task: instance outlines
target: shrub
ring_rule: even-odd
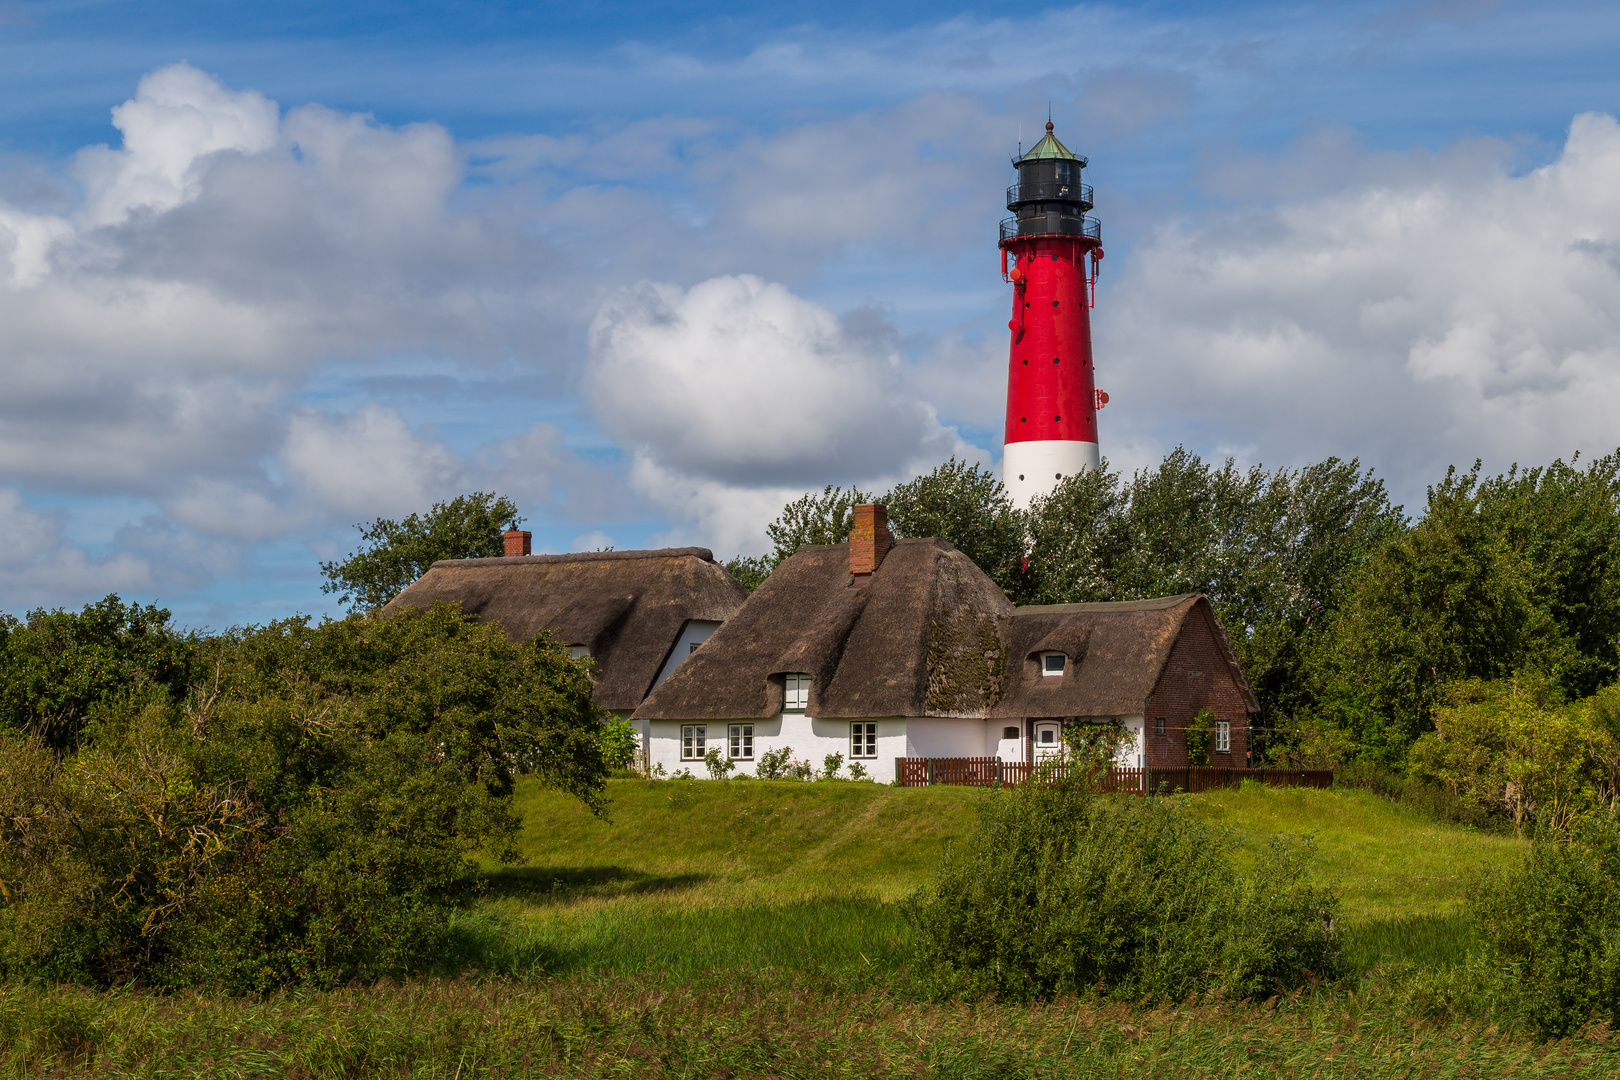
[[[820,779],[825,780],[836,780],[843,765],[843,754],[835,752],[824,756],[823,768]]]
[[[96,740],[67,755],[55,753],[39,738],[12,735],[0,749],[0,878],[7,893],[0,914],[0,975],[170,986],[203,983],[250,991],[306,982],[322,985],[411,973],[442,952],[449,913],[476,882],[473,851],[507,855],[519,822],[509,807],[515,773],[528,772],[598,807],[605,767],[600,750],[601,712],[591,702],[589,677],[548,639],[513,645],[497,625],[479,626],[444,606],[383,619],[354,618],[313,626],[301,618],[215,639],[206,646],[210,682],[180,706],[156,697],[107,714]]]
[[[1263,856],[1253,877],[1243,879],[1232,869],[1230,844],[1223,833],[1190,817],[1171,799],[1101,799],[1080,783],[1056,781],[1049,775],[1034,782],[986,794],[977,825],[961,850],[948,851],[932,884],[907,901],[907,913],[916,930],[918,968],[937,994],[949,996],[1039,999],[1098,992],[1126,999],[1147,997],[1173,999],[1213,988],[1245,996],[1265,995],[1299,985],[1310,976],[1334,977],[1342,966],[1334,895],[1309,881],[1306,849],[1278,842]]]
[[[793,768],[791,747],[783,747],[777,750],[762,753],[756,767],[756,774],[760,779],[771,780],[787,778]]]
[[[614,719],[602,728],[600,739],[601,751],[605,763],[610,770],[628,770],[633,763],[640,743],[640,738],[634,726],[624,719]]]
[[[1345,764],[1334,776],[1334,786],[1355,788],[1369,791],[1437,819],[1495,832],[1512,831],[1511,822],[1504,817],[1493,815],[1488,810],[1470,804],[1439,785],[1401,774],[1376,762],[1364,759]]]
[[[1546,1037],[1562,1037],[1580,1028],[1597,1012],[1614,1025],[1620,1024],[1620,822],[1610,813],[1579,825],[1568,843],[1543,835],[1523,860],[1508,869],[1484,876],[1469,893],[1469,912],[1490,945],[1502,976],[1504,996]]]
[[[736,762],[722,756],[718,748],[711,748],[705,754],[704,762],[710,778],[714,780],[724,780],[731,771],[736,768]]]
[[[1188,761],[1191,766],[1204,767],[1209,765],[1209,755],[1213,734],[1215,719],[1213,713],[1206,709],[1200,711],[1191,719],[1185,733]]]

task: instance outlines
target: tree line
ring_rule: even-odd
[[[1354,762],[1405,772],[1442,786],[1474,809],[1523,817],[1526,766],[1492,766],[1498,784],[1462,783],[1456,756],[1511,757],[1502,725],[1476,713],[1537,711],[1529,729],[1577,726],[1563,745],[1582,747],[1572,768],[1586,805],[1612,801],[1620,752],[1620,723],[1593,697],[1615,682],[1620,661],[1620,453],[1490,475],[1451,469],[1429,488],[1419,514],[1393,504],[1382,480],[1358,461],[1333,458],[1300,468],[1239,468],[1230,459],[1216,465],[1178,447],[1158,465],[1126,477],[1108,467],[1067,478],[1048,496],[1020,512],[988,469],[955,460],[882,494],[830,486],[789,503],[767,529],[774,551],[728,564],[752,586],[800,545],[842,541],[857,502],[884,501],[898,536],[942,536],[967,554],[1020,605],[1120,601],[1191,592],[1206,593],[1221,616],[1261,704],[1262,750],[1272,762],[1331,768]]]

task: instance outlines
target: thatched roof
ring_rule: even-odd
[[[782,709],[782,675],[798,671],[812,675],[808,714],[828,718],[892,716],[1114,716],[1141,713],[1188,618],[1207,620],[1252,709],[1258,708],[1224,632],[1205,597],[1192,595],[1126,603],[1014,608],[999,588],[962,553],[941,539],[913,539],[898,542],[864,586],[849,571],[848,545],[807,546],[780,565],[732,619],[640,705],[638,719],[763,719]],[[1058,683],[1041,681],[1038,656],[1049,650],[1070,656],[1070,669]]]
[[[439,601],[459,603],[461,610],[483,622],[498,622],[512,640],[526,640],[547,629],[561,642],[586,646],[599,666],[595,700],[606,709],[634,709],[642,702],[688,620],[724,621],[737,612],[747,598],[746,590],[702,547],[507,557],[439,561],[383,610],[405,607],[426,608]]]
[[[1238,683],[1250,711],[1260,710],[1227,636],[1207,598],[1195,593],[1140,601],[1021,607],[1005,625],[1009,668],[1009,689],[994,711],[995,716],[1113,716],[1139,714],[1155,688],[1175,643],[1192,620],[1208,627]],[[1063,678],[1049,681],[1041,679],[1040,656],[1048,652],[1062,653],[1069,659]]]
[[[1004,594],[961,552],[940,539],[899,540],[864,586],[849,571],[848,544],[804,547],[777,567],[742,608],[640,706],[638,719],[742,719],[768,717],[782,709],[783,673],[804,672],[812,676],[808,713],[819,718],[919,715],[932,697],[943,705],[939,712],[981,716],[1000,679],[995,618],[1013,611]],[[961,648],[939,657],[930,655],[930,640],[962,642]],[[959,661],[978,647],[977,664]],[[987,634],[988,649],[976,644]]]

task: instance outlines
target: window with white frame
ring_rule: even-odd
[[[706,725],[684,725],[681,730],[681,757],[682,761],[695,760],[703,760],[707,752],[706,741]]]
[[[689,647],[689,655],[696,652],[702,643],[703,642],[692,642]]]
[[[785,690],[784,711],[802,711],[807,708],[810,679],[809,674],[787,674],[784,678]]]
[[[754,755],[754,724],[734,724],[729,726],[729,757],[734,760],[751,760]]]
[[[586,658],[590,655],[588,647],[584,645],[570,645],[568,649],[570,658],[576,660]]]
[[[1226,721],[1216,721],[1216,752],[1225,753],[1230,751],[1230,723]]]
[[[877,723],[864,721],[851,723],[851,733],[850,756],[854,758],[874,758],[878,755],[877,742]]]
[[[1064,674],[1066,656],[1061,653],[1047,653],[1042,655],[1042,677],[1047,678],[1053,678],[1060,677]]]

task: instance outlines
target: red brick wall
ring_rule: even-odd
[[[1239,684],[1219,646],[1207,610],[1200,604],[1188,616],[1152,695],[1147,700],[1144,717],[1145,763],[1150,767],[1175,767],[1188,765],[1185,732],[1194,715],[1207,707],[1217,719],[1230,722],[1230,751],[1224,754],[1215,752],[1215,739],[1211,738],[1210,765],[1240,767],[1247,764],[1248,724],[1246,704]],[[1165,735],[1156,734],[1156,718],[1164,718]]]

